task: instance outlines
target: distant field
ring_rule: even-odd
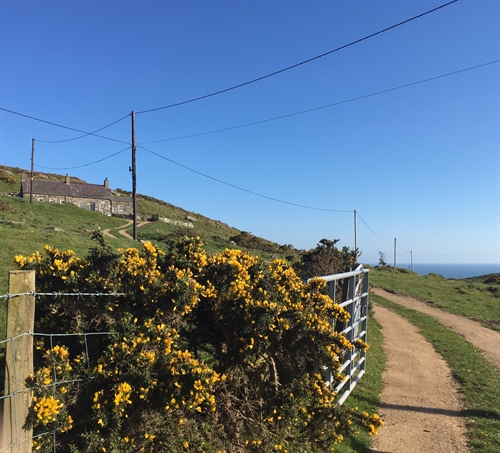
[[[449,280],[435,274],[422,276],[403,269],[386,269],[372,268],[370,272],[370,280],[373,285],[399,293],[412,296],[442,310],[479,321],[486,327],[500,331],[500,284],[494,277],[457,280]]]

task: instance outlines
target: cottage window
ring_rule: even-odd
[[[118,211],[121,212],[125,212],[125,206],[123,205],[118,205]]]
[[[44,198],[38,198],[39,203],[40,202],[44,202]]]
[[[51,203],[55,203],[58,201],[56,200],[51,198],[49,201]]]
[[[100,211],[104,211],[105,205],[104,203],[100,203],[99,205],[99,209]]]
[[[84,208],[84,202],[79,202],[78,205],[80,208]]]

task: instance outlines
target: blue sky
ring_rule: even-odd
[[[130,164],[131,112],[136,111],[137,191],[271,240],[305,249],[314,247],[321,238],[339,238],[339,245],[354,246],[354,209],[357,214],[357,242],[365,262],[377,262],[379,250],[392,262],[395,237],[399,262],[408,262],[412,250],[414,262],[457,263],[500,263],[500,3],[496,1],[459,1],[395,28],[279,74],[205,99],[151,112],[144,111],[187,101],[251,81],[353,42],[446,3],[446,1],[46,1],[1,0],[0,5],[0,108],[0,164],[30,169],[31,139],[35,138],[35,170],[78,176],[90,183],[101,183],[107,176],[112,187],[131,190]],[[98,134],[113,140],[89,136],[65,142],[83,134],[14,114],[8,110],[89,133],[124,118]],[[114,157],[88,165],[116,153]]]

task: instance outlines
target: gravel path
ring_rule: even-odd
[[[381,325],[384,338],[383,348],[387,356],[387,368],[383,375],[385,387],[381,395],[380,411],[385,424],[373,441],[372,453],[468,453],[466,442],[466,419],[461,415],[462,405],[456,384],[446,363],[427,341],[417,332],[417,328],[402,317],[382,307],[375,305],[375,317]]]

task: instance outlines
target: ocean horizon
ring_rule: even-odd
[[[460,264],[455,263],[451,264],[439,263],[413,263],[413,272],[414,272],[420,275],[426,275],[430,273],[436,273],[446,278],[455,279],[467,278],[481,276],[491,274],[500,273],[500,263],[472,264],[468,264],[464,263]],[[401,268],[410,269],[411,264],[407,263],[396,264],[396,268]],[[375,266],[379,263],[375,264],[371,264],[371,266]]]

